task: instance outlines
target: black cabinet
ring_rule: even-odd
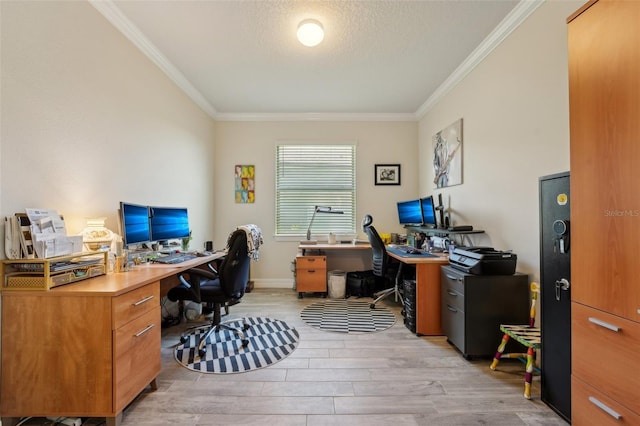
[[[468,274],[448,266],[441,266],[441,316],[442,330],[448,341],[456,347],[465,358],[476,357],[489,357],[494,355],[502,337],[499,324],[529,324],[529,290],[528,275],[516,273],[515,275],[476,275]]]

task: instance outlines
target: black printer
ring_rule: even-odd
[[[515,274],[517,259],[517,255],[509,251],[498,251],[490,247],[460,247],[455,249],[450,255],[449,260],[451,266],[466,273],[478,275],[511,275]]]

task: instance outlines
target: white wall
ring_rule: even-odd
[[[432,161],[432,138],[434,134],[459,118],[463,118],[463,184],[438,190],[432,184],[434,174],[432,168],[421,169],[419,188],[421,193],[442,193],[446,204],[450,203],[452,219],[458,224],[470,224],[487,232],[484,236],[474,238],[476,245],[489,245],[501,250],[512,249],[518,256],[518,270],[531,275],[530,279],[539,279],[539,213],[538,193],[539,177],[569,170],[568,84],[566,18],[582,5],[585,1],[547,1],[537,10],[440,102],[421,119],[419,127],[419,153],[426,163]]]
[[[296,254],[299,239],[288,241],[278,241],[274,240],[275,226],[274,212],[275,208],[275,146],[278,141],[298,141],[337,142],[352,141],[357,143],[357,226],[366,213],[372,214],[378,232],[401,232],[397,219],[396,201],[418,196],[418,168],[423,165],[418,159],[418,131],[416,122],[216,122],[216,175],[214,189],[216,196],[217,214],[215,246],[223,246],[230,231],[239,224],[254,223],[262,228],[265,244],[260,252],[260,261],[252,266],[252,276],[257,277],[256,285],[268,285],[270,281],[292,280],[290,264]],[[234,204],[234,164],[256,164],[256,200],[254,204]],[[401,164],[401,186],[374,186],[374,164],[386,164]],[[361,261],[356,260],[345,264],[329,264],[328,269],[358,270],[365,267]],[[370,264],[370,252],[367,259]]]
[[[5,216],[24,211],[25,207],[53,208],[64,214],[69,234],[78,233],[85,225],[85,217],[107,216],[106,226],[118,231],[118,201],[157,205],[188,206],[195,245],[201,247],[203,241],[213,235],[213,220],[215,205],[211,184],[214,179],[213,143],[214,139],[214,122],[173,84],[168,78],[87,2],[57,2],[0,2],[2,38],[1,86],[2,94],[1,114],[0,213]]]

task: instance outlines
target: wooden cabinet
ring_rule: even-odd
[[[606,424],[593,420],[599,417],[614,419],[603,406],[591,402],[593,398],[619,407],[616,412],[632,412],[636,417],[625,415],[616,424],[636,424],[640,409],[640,388],[631,386],[629,382],[638,370],[638,337],[640,333],[640,294],[636,256],[640,248],[640,199],[637,188],[640,177],[640,119],[640,14],[640,1],[599,0],[588,3],[568,19],[571,157],[572,301],[572,423],[579,426],[583,424]]]
[[[304,292],[318,292],[327,293],[327,280],[326,255],[306,255],[304,256],[297,256],[296,261],[296,288],[300,298]]]
[[[155,378],[160,373],[161,318],[159,302],[160,284],[156,281],[116,296],[108,292],[89,293],[68,291],[12,291],[2,293],[2,368],[0,409],[3,424],[10,424],[19,417],[36,416],[106,417],[109,425],[117,424],[125,407],[149,384],[155,385]]]
[[[507,275],[477,275],[467,274],[448,266],[441,266],[441,296],[442,330],[452,344],[458,348],[465,358],[476,356],[491,356],[495,353],[502,337],[499,324],[528,324],[529,317],[528,276],[523,274]]]

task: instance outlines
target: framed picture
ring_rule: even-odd
[[[462,146],[463,142],[462,125],[462,117],[434,135],[433,140],[433,152],[434,182],[435,188],[442,188],[450,186],[462,184]]]
[[[401,181],[401,168],[400,164],[375,164],[375,185],[400,185]]]

